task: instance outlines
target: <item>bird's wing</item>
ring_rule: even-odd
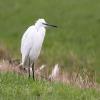
[[[35,30],[34,26],[30,26],[25,32],[23,36],[22,35],[21,46],[21,51],[22,55],[27,56],[28,55],[33,44],[32,41],[32,36],[36,30]]]

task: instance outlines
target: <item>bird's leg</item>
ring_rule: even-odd
[[[30,58],[29,60],[29,64],[28,69],[29,77],[30,79]]]
[[[32,66],[33,78],[33,80],[35,80],[34,73],[34,64],[33,62]]]

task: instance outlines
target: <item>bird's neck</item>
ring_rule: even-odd
[[[38,31],[42,29],[44,29],[44,27],[42,26],[37,26],[39,25],[35,26],[36,30]]]

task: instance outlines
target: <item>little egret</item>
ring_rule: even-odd
[[[33,76],[33,80],[34,78],[34,64],[36,61],[40,53],[43,42],[45,35],[46,29],[44,29],[48,26],[54,27],[58,27],[54,25],[50,25],[43,19],[38,19],[35,24],[35,25],[30,26],[25,32],[22,37],[21,43],[21,47],[22,61],[21,65],[25,68],[26,67],[28,67],[29,78],[30,76],[30,68],[32,68]]]

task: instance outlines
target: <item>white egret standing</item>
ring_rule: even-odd
[[[33,77],[34,80],[34,64],[36,61],[40,53],[42,45],[45,35],[46,29],[45,29],[47,26],[56,27],[58,26],[52,25],[47,24],[45,20],[44,19],[40,19],[36,21],[35,25],[30,26],[25,32],[22,37],[21,43],[21,47],[22,61],[21,65],[25,68],[26,67],[28,67],[29,75],[30,78],[30,67],[32,67]]]

